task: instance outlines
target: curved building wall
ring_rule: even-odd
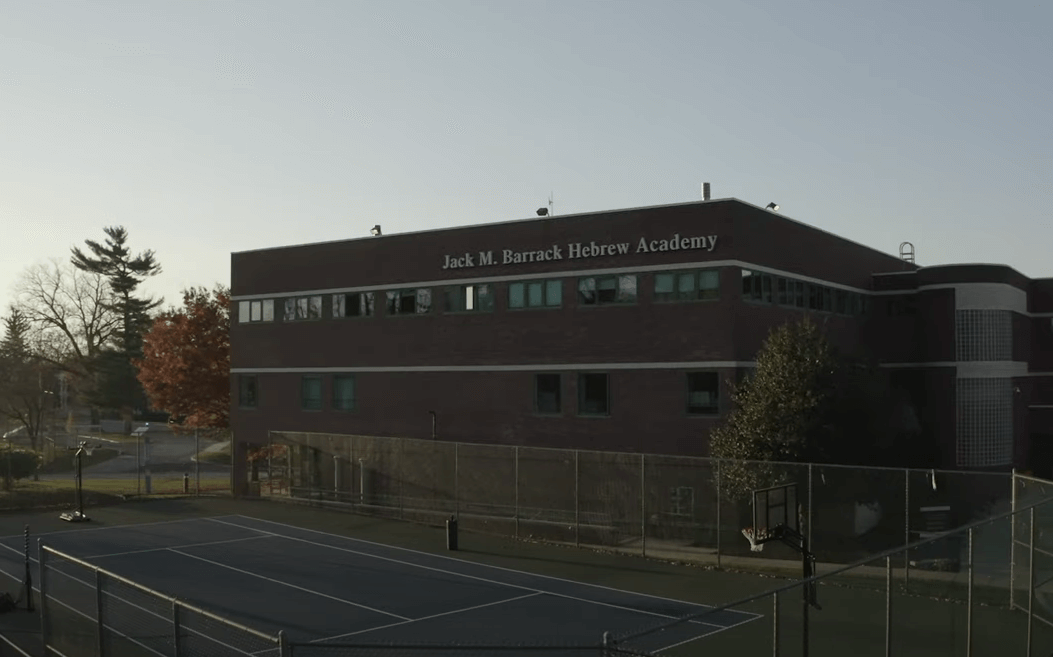
[[[1017,406],[1019,395],[1015,379],[1027,374],[1027,362],[1014,359],[1019,350],[1015,348],[1014,314],[1027,314],[1027,293],[1007,283],[954,283],[955,307],[956,415],[956,466],[971,468],[1005,467],[1013,465],[1017,430]]]

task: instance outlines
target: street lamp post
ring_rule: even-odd
[[[77,448],[66,448],[71,451],[75,451],[74,457],[75,473],[75,503],[77,508],[75,511],[62,513],[60,519],[71,522],[82,522],[90,520],[83,512],[82,475],[82,456],[86,454],[90,456],[92,452],[99,445],[90,445],[86,442],[82,441]]]

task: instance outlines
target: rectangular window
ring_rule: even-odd
[[[835,290],[834,307],[834,311],[838,314],[845,314],[846,308],[846,292],[842,290]]]
[[[770,303],[773,301],[772,290],[772,276],[768,274],[760,274],[762,285],[762,296],[761,300],[766,303]]]
[[[321,410],[322,406],[322,378],[319,376],[303,376],[301,382],[301,408],[304,410]]]
[[[578,415],[609,415],[609,382],[607,373],[584,373],[579,375],[578,382]]]
[[[755,276],[751,270],[741,270],[742,290],[742,300],[753,300],[753,285]]]
[[[561,413],[561,374],[537,374],[535,377],[535,411],[539,413],[552,414],[557,414]]]
[[[675,301],[709,300],[719,298],[719,272],[715,270],[700,271],[656,273],[654,293],[655,300],[660,302]]]
[[[788,291],[788,284],[792,285],[793,283],[782,277],[777,277],[776,281],[777,285],[777,303],[780,305],[789,305],[790,299]]]
[[[402,315],[425,314],[430,313],[432,304],[431,289],[427,288],[391,291],[386,292],[387,304],[387,315]]]
[[[798,308],[803,308],[806,306],[805,287],[805,283],[801,281],[794,281],[795,299],[795,306]]]
[[[694,415],[719,415],[719,377],[717,372],[695,372],[687,374],[687,413]]]
[[[578,289],[579,293],[579,303],[583,305],[603,305],[635,303],[637,298],[637,281],[635,275],[620,275],[616,276],[592,277],[579,279]]]
[[[556,279],[510,283],[508,287],[509,299],[509,308],[518,308],[560,307],[562,302],[562,280]]]
[[[246,409],[258,407],[258,384],[257,377],[253,375],[238,375],[239,392],[238,395],[239,403],[239,407]]]
[[[833,297],[833,290],[829,288],[823,288],[822,303],[822,310],[828,312],[833,312],[834,308]]]
[[[239,302],[239,308],[238,317],[239,323],[258,322],[266,322],[273,321],[273,300],[258,300],[254,301],[243,301]]]
[[[283,320],[288,321],[313,320],[322,318],[322,298],[320,295],[301,297],[285,298]]]
[[[490,286],[485,284],[473,284],[446,288],[445,293],[446,312],[488,312],[493,310],[493,299]]]
[[[332,398],[332,408],[335,410],[349,411],[354,409],[355,405],[355,380],[354,375],[348,374],[334,375],[333,379]]]

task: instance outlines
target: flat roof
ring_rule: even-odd
[[[733,197],[719,199],[699,200],[684,202],[584,212],[564,215],[550,215],[467,225],[425,229],[417,231],[383,234],[379,236],[366,236],[252,249],[231,252],[236,255],[297,248],[382,239],[386,237],[423,235],[440,232],[464,230],[529,222],[542,222],[607,214],[660,209],[664,208],[721,203],[737,203],[779,216],[779,218],[831,236],[837,239],[897,260],[902,260],[897,256],[843,237],[831,232],[767,209],[755,204]],[[908,265],[921,269],[917,264],[904,261]]]

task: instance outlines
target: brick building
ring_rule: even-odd
[[[809,313],[839,346],[876,357],[905,399],[906,425],[915,424],[939,467],[1047,470],[1053,452],[1053,279],[1031,280],[1001,264],[920,267],[734,198],[571,215],[232,253],[231,420],[239,456],[248,444],[266,442],[269,429],[706,456],[708,431],[730,411],[728,382],[747,372],[770,328]]]

